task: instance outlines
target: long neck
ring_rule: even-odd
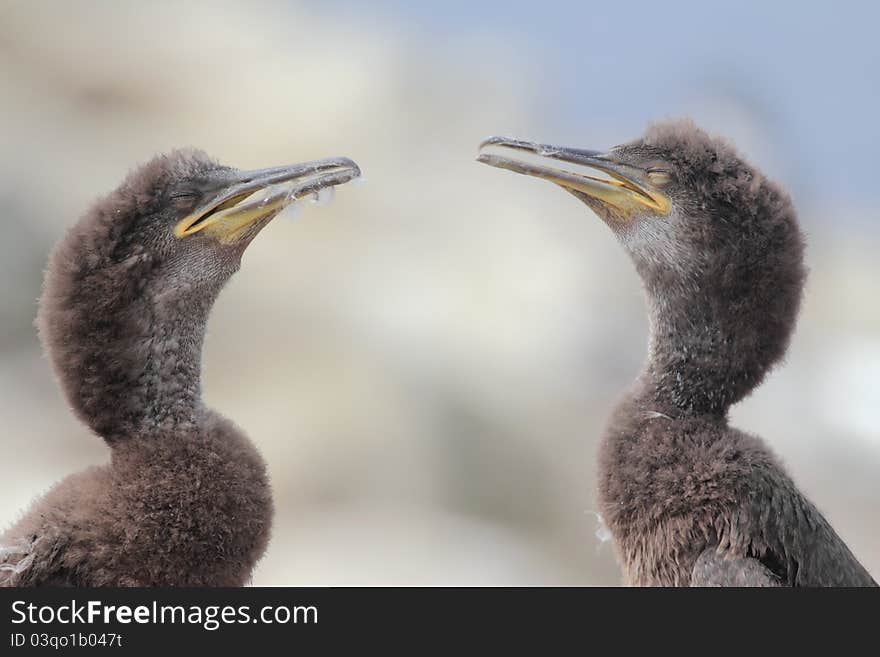
[[[140,361],[133,364],[142,373],[126,390],[137,420],[147,428],[154,426],[163,429],[171,425],[194,422],[202,403],[201,394],[201,371],[202,349],[206,324],[216,293],[206,296],[200,292],[165,298],[160,295],[152,297],[149,304],[152,310],[152,325],[138,337],[136,342],[125,347]]]
[[[783,322],[773,321],[767,315],[767,306],[748,289],[720,291],[710,286],[692,283],[687,286],[666,286],[661,289],[647,285],[650,331],[648,358],[640,380],[643,396],[661,412],[676,414],[709,414],[724,417],[729,407],[744,397],[759,384],[774,362],[783,354],[787,344],[791,323],[788,318]]]
[[[89,298],[87,289],[71,289],[67,299],[46,309],[41,323],[50,355],[69,403],[80,418],[110,443],[134,436],[148,436],[197,422],[201,405],[201,353],[206,321],[218,289],[211,291],[173,287],[171,292],[163,292],[160,285],[148,284],[136,295],[121,295],[117,298]]]

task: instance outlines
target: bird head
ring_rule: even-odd
[[[477,161],[550,181],[562,187],[590,207],[612,230],[633,259],[642,277],[652,287],[677,287],[690,289],[702,283],[720,291],[759,281],[760,277],[776,274],[799,289],[803,277],[802,262],[803,245],[793,205],[786,193],[743,159],[726,141],[709,136],[688,120],[655,124],[639,139],[603,152],[546,145],[499,137],[490,138],[481,145]]]
[[[797,225],[794,207],[786,193],[738,155],[726,141],[708,135],[688,120],[654,124],[643,137],[603,152],[532,143],[493,136],[481,145],[478,161],[554,182],[586,204],[609,226],[632,257],[643,278],[688,285],[717,276],[729,278],[734,269],[746,274],[782,259],[789,262],[789,268],[797,271],[802,255],[802,241]],[[738,280],[754,278],[748,274]]]
[[[157,157],[133,171],[115,191],[97,203],[65,240],[80,255],[75,266],[100,278],[118,269],[149,269],[175,287],[225,281],[239,266],[242,253],[255,236],[284,208],[297,200],[349,181],[360,175],[357,165],[345,157],[249,171],[221,165],[200,151],[179,150]]]

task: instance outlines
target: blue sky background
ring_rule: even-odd
[[[880,18],[880,4],[867,2],[806,3],[745,0],[731,3],[693,2],[537,2],[521,0],[427,3],[398,0],[375,0],[368,4],[351,0],[329,0],[321,6],[362,13],[365,20],[387,25],[396,23],[421,45],[491,34],[519,45],[542,79],[549,134],[577,136],[579,127],[588,123],[624,137],[634,136],[632,128],[661,117],[689,114],[699,119],[723,106],[743,109],[761,118],[770,148],[783,154],[781,178],[810,203],[868,206],[880,198],[877,170],[880,130],[876,129],[880,108],[880,47],[876,27]]]

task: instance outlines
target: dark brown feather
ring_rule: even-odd
[[[216,295],[239,265],[241,251],[200,238],[175,240],[170,229],[184,210],[170,196],[180,184],[191,185],[226,169],[197,151],[181,151],[158,157],[132,173],[115,192],[97,203],[69,232],[51,255],[39,312],[40,335],[72,411],[112,447],[110,463],[72,475],[57,484],[0,538],[0,584],[15,586],[59,585],[92,586],[236,586],[246,583],[268,542],[273,504],[263,459],[241,430],[202,404],[200,378],[202,341],[206,322]]]
[[[673,173],[675,182],[668,190],[675,207],[669,217],[646,216],[627,225],[611,224],[636,266],[646,289],[652,330],[648,360],[636,383],[624,396],[610,420],[600,447],[599,492],[602,514],[614,538],[628,581],[636,585],[679,585],[759,581],[764,570],[787,586],[864,586],[877,585],[817,509],[802,495],[764,441],[727,425],[728,408],[751,392],[785,353],[795,324],[805,276],[803,261],[804,242],[789,195],[740,157],[727,142],[707,135],[687,120],[653,126],[643,138],[614,150],[616,155],[631,162],[663,161]]]

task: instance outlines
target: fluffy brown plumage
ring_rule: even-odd
[[[602,516],[612,534],[628,582],[635,585],[772,586],[855,586],[876,584],[817,509],[799,491],[764,441],[727,425],[728,408],[751,392],[785,353],[796,320],[805,274],[803,259],[804,242],[790,197],[720,139],[711,137],[687,120],[653,125],[642,138],[603,153],[544,146],[498,138],[487,141],[480,161],[555,181],[590,206],[613,231],[633,261],[646,289],[651,331],[648,357],[643,371],[614,411],[602,440],[599,458],[599,497]],[[584,174],[559,174],[558,160],[600,171],[610,183]],[[542,156],[540,164],[524,163],[523,151]]]
[[[615,412],[606,431],[600,454],[600,495],[603,517],[613,533],[629,582],[639,585],[795,585],[807,586],[868,585],[875,583],[817,509],[803,496],[763,441],[727,425],[728,408],[749,393],[785,353],[796,318],[804,279],[803,240],[789,195],[742,159],[726,141],[709,137],[688,121],[653,126],[644,138],[622,148],[635,159],[661,159],[675,174],[675,188],[668,190],[677,211],[661,222],[646,218],[616,231],[632,257],[647,289],[652,327],[650,354],[644,371]],[[656,250],[672,251],[677,267]]]
[[[240,264],[241,255],[252,239],[286,203],[299,196],[356,177],[357,166],[342,158],[248,173],[222,166],[198,151],[184,150],[160,156],[132,172],[118,189],[96,204],[68,233],[51,255],[38,316],[39,333],[73,413],[111,446],[111,462],[71,476],[56,485],[0,538],[0,584],[16,586],[46,585],[103,586],[238,586],[247,582],[268,541],[273,508],[264,460],[241,430],[202,403],[200,379],[202,342],[208,315],[219,292]],[[281,189],[278,204],[250,200],[249,194]],[[181,236],[181,221],[191,228]]]

